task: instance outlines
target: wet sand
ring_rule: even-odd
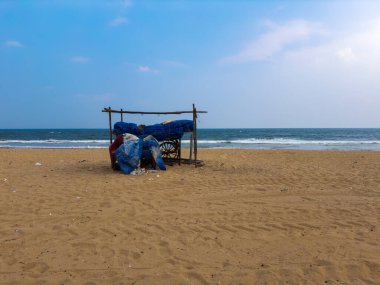
[[[138,176],[126,176],[110,168],[107,149],[73,150],[28,150],[0,149],[0,284],[321,284],[380,284],[380,152],[256,150],[200,150],[200,156],[205,162],[205,166],[197,168],[187,165],[169,166],[167,171]]]

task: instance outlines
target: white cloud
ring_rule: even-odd
[[[303,64],[315,64],[319,66],[330,66],[333,64],[343,63],[356,64],[364,64],[368,66],[376,65],[378,66],[380,62],[380,21],[368,21],[359,28],[335,35],[333,38],[327,38],[324,42],[314,46],[300,48],[288,51],[284,53],[284,59]]]
[[[18,41],[14,40],[9,40],[5,42],[5,46],[13,48],[20,48],[24,47],[24,45]]]
[[[151,70],[152,69],[147,66],[139,66],[138,69],[139,72],[150,72]]]
[[[158,70],[154,69],[150,68],[152,67],[146,66],[138,66],[138,72],[145,73],[158,73]]]
[[[271,22],[267,22],[265,26],[269,29],[269,31],[261,35],[242,50],[234,55],[222,59],[221,62],[226,63],[242,63],[246,62],[267,60],[280,53],[286,49],[290,45],[302,42],[309,39],[313,35],[323,33],[320,24],[301,20],[294,20],[282,24],[278,24]]]
[[[380,20],[369,20],[361,22],[359,26],[338,30],[332,26],[328,27],[329,31],[328,33],[323,29],[321,24],[309,22],[301,20],[291,21],[281,25],[276,23],[268,22],[265,26],[270,30],[261,35],[242,50],[234,55],[222,59],[221,63],[239,63],[268,60],[274,59],[278,62],[285,60],[287,64],[301,64],[307,66],[313,65],[321,67],[332,67],[341,64],[355,65],[359,64],[376,68],[380,65]]]
[[[112,3],[117,5],[120,9],[119,13],[121,14],[125,14],[126,10],[128,10],[132,5],[132,0],[120,0],[116,2],[112,2]],[[124,16],[118,16],[110,21],[109,24],[111,26],[116,27],[127,23],[128,22],[128,18]]]
[[[109,23],[112,26],[117,27],[115,26],[119,26],[128,22],[128,19],[125,17],[120,16],[115,18]]]
[[[351,61],[355,60],[355,56],[352,49],[353,48],[347,47],[337,51],[336,55],[341,59],[346,62],[353,62]]]
[[[87,63],[91,61],[91,58],[82,56],[74,56],[73,58],[72,56],[70,60],[75,63],[79,63],[82,64]]]

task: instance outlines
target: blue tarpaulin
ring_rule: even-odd
[[[123,134],[123,143],[116,149],[115,154],[119,165],[124,174],[130,174],[134,170],[140,166],[140,162],[142,157],[149,159],[153,158],[157,166],[162,170],[166,170],[166,167],[163,161],[158,141],[152,136],[148,136],[143,139],[131,134]]]
[[[153,159],[160,170],[166,170],[166,167],[163,161],[161,152],[160,147],[158,142],[153,136],[149,135],[143,139],[143,150],[142,157],[149,158],[147,159],[153,158]]]
[[[176,120],[168,122],[146,126],[139,126],[136,124],[132,123],[118,122],[114,124],[113,134],[118,135],[128,133],[135,135],[139,137],[143,137],[151,135],[159,141],[162,141],[172,139],[181,139],[184,133],[189,132],[193,132],[194,128],[193,121],[191,120]]]
[[[123,139],[123,143],[116,149],[115,154],[119,165],[124,174],[129,174],[139,166],[143,148],[143,140],[135,136],[130,134],[126,134]]]

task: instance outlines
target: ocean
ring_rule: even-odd
[[[314,150],[371,150],[380,151],[380,128],[372,129],[363,128],[359,129],[315,129],[310,128],[304,129],[261,129],[198,129],[198,148],[230,148],[253,149],[291,149]],[[109,131],[106,129],[27,129],[23,130],[19,129],[9,129],[5,130],[0,130],[0,148],[107,148],[109,144]],[[182,141],[184,149],[189,146],[189,136],[186,134]]]

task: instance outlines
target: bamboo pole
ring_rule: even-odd
[[[112,144],[112,113],[110,112],[108,112],[109,116],[109,134],[110,144]],[[109,107],[109,111],[111,108],[112,107]]]
[[[191,134],[190,137],[190,151],[189,158],[190,162],[192,160],[193,148],[193,134]]]
[[[123,110],[122,108],[120,114],[121,118],[121,122],[123,122]]]
[[[179,147],[178,145],[179,149],[178,150],[179,154],[178,152],[179,158],[179,165],[181,165],[181,158],[182,160],[181,149],[182,139],[179,139]]]
[[[118,113],[129,114],[142,114],[142,115],[146,114],[161,115],[180,114],[184,114],[189,113],[187,114],[191,114],[195,111],[182,111],[164,112],[152,112],[134,111],[118,110],[114,110],[109,107],[110,108],[105,108],[101,111],[104,112]],[[197,113],[209,113],[206,111],[197,111]]]
[[[194,153],[195,163],[195,167],[197,167],[197,112],[195,106],[195,104],[193,104],[193,120],[194,128],[193,132],[194,134]]]

